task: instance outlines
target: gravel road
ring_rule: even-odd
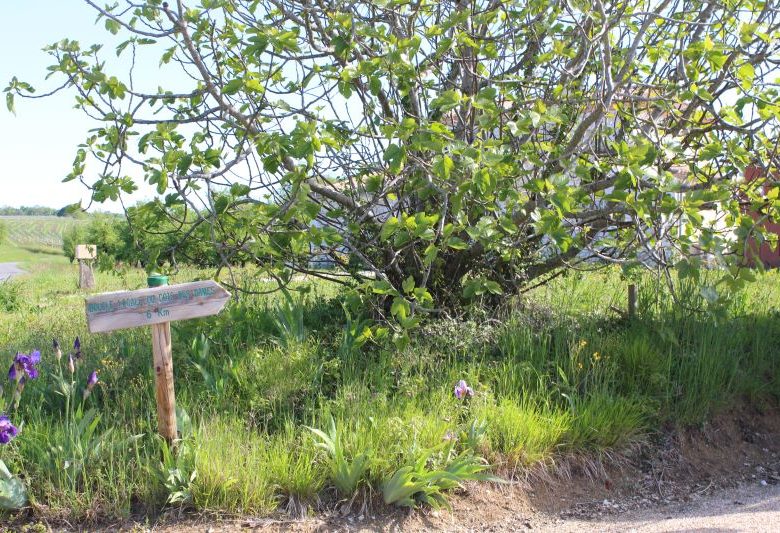
[[[18,268],[17,263],[0,263],[0,282],[5,280],[10,279],[16,276],[24,273],[24,271]]]
[[[750,484],[701,497],[691,502],[634,511],[611,517],[593,520],[561,519],[541,523],[532,528],[537,531],[574,532],[581,533],[589,531],[608,532],[705,532],[780,532],[780,485],[762,485],[758,483]]]

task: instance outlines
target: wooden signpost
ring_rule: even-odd
[[[93,289],[95,284],[93,269],[92,271],[92,262],[97,258],[97,250],[95,245],[85,245],[77,245],[75,251],[75,258],[79,263],[79,269],[80,273],[79,286],[80,289]]]
[[[230,298],[231,294],[216,282],[211,280],[194,282],[168,286],[166,277],[163,285],[146,289],[99,294],[85,299],[88,328],[91,333],[96,333],[147,326],[152,327],[152,341],[159,433],[171,443],[177,436],[170,322],[214,315],[222,310]],[[150,277],[150,286],[154,280],[159,281],[163,277]]]

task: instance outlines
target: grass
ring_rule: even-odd
[[[311,291],[301,295],[246,296],[232,303],[219,317],[178,323],[172,328],[177,402],[191,420],[179,456],[167,453],[157,436],[150,335],[142,329],[99,335],[87,334],[76,269],[56,264],[40,265],[13,283],[14,297],[9,312],[0,312],[0,366],[9,364],[16,351],[44,350],[41,378],[28,383],[14,420],[24,424],[20,437],[0,450],[0,459],[24,478],[41,514],[68,520],[119,519],[135,514],[155,513],[165,506],[184,506],[195,510],[264,515],[279,510],[299,514],[385,493],[385,500],[411,505],[438,500],[453,478],[449,469],[479,479],[483,457],[502,475],[522,475],[522,470],[570,454],[597,454],[630,446],[667,424],[698,424],[741,398],[758,405],[775,402],[780,394],[780,368],[776,343],[780,335],[780,275],[771,272],[729,299],[725,306],[705,313],[687,310],[704,304],[696,287],[684,285],[677,304],[649,275],[640,281],[640,314],[629,322],[608,309],[624,305],[625,285],[616,272],[568,275],[542,288],[505,310],[499,322],[475,316],[465,321],[440,320],[424,325],[402,352],[389,343],[357,345],[351,332],[365,318],[344,312],[341,296],[333,286],[300,282]],[[67,366],[47,349],[55,337],[66,347],[78,334],[85,356],[77,364],[75,398],[79,398],[89,371],[99,369],[101,383],[82,408],[101,415],[90,436],[77,432],[65,420],[66,404],[55,379]],[[144,274],[132,271],[124,274],[97,273],[98,291],[143,287]],[[459,379],[466,379],[476,395],[464,401],[455,400],[452,389]],[[207,273],[183,270],[171,282],[189,281]],[[403,479],[420,487],[406,496]]]

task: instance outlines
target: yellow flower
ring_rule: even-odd
[[[599,352],[595,352],[594,351],[593,356],[594,361],[599,361],[601,358],[601,356]]]
[[[583,365],[580,361],[580,363],[578,363],[578,367],[581,371],[583,369]]]
[[[588,344],[587,341],[588,340],[582,339],[579,344],[580,348],[583,348]]]

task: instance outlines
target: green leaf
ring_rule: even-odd
[[[168,185],[168,176],[167,172],[161,172],[158,177],[157,183],[157,187],[156,189],[158,194],[164,194],[167,189]]]
[[[459,105],[461,101],[461,95],[459,91],[449,90],[442,93],[430,103],[433,109],[437,109],[441,112],[444,113],[453,109]]]
[[[434,162],[433,169],[435,175],[442,179],[447,180],[450,178],[452,170],[454,167],[454,162],[450,157],[445,155],[446,156],[437,157]]]
[[[400,227],[400,220],[396,217],[389,217],[385,222],[382,227],[380,231],[380,237],[382,240],[386,240],[390,238]]]
[[[238,93],[242,89],[244,85],[244,81],[241,79],[233,79],[226,84],[223,88],[222,93],[228,95],[232,95]]]
[[[479,91],[479,92],[474,99],[474,107],[478,109],[497,109],[496,99],[498,94],[496,89],[492,87],[486,87]]]
[[[457,250],[464,250],[468,248],[468,244],[463,240],[457,237],[453,236],[447,240],[447,247]]]
[[[700,150],[699,155],[700,160],[709,160],[713,159],[717,157],[723,153],[723,147],[721,143],[716,140],[706,145]]]
[[[748,90],[753,86],[753,82],[755,77],[755,70],[752,64],[748,63],[745,63],[737,69],[737,77],[740,82],[740,84],[744,90]]]
[[[19,509],[25,506],[27,502],[27,492],[24,483],[18,478],[12,475],[3,461],[0,459],[0,509],[5,510],[14,510]]]
[[[220,165],[221,153],[219,149],[214,148],[210,148],[204,153],[204,157],[207,163],[212,167],[219,167]]]
[[[408,294],[412,292],[415,286],[415,282],[414,277],[410,276],[406,278],[402,284],[402,288],[405,293]]]
[[[393,143],[392,142],[384,152],[384,161],[388,163],[390,171],[397,175],[405,165],[406,155],[405,149]]]
[[[400,296],[395,297],[391,306],[391,312],[393,316],[400,320],[405,320],[410,315],[411,309],[409,302],[404,298]]]
[[[119,22],[111,18],[106,18],[105,23],[105,28],[112,34],[116,35],[120,31],[121,27]]]
[[[491,280],[486,280],[484,286],[487,290],[489,292],[496,295],[499,295],[503,293],[503,290],[500,285],[496,282]]]

